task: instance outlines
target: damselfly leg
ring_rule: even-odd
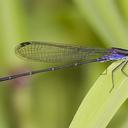
[[[128,77],[128,75],[124,70],[126,66],[128,63],[128,61],[126,61],[126,62],[121,69],[122,73],[127,77]]]
[[[114,88],[115,85],[114,80],[114,75],[115,71],[121,67],[123,64],[123,67],[121,69],[127,64],[126,61],[121,62],[117,67],[115,67],[112,71],[112,87],[109,92],[111,93]]]

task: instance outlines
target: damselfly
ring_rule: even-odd
[[[1,77],[0,80],[1,81],[5,81],[14,79],[25,76],[33,75],[39,73],[53,71],[58,70],[64,68],[77,66],[94,62],[103,62],[119,60],[123,60],[116,68],[112,70],[112,85],[111,91],[114,87],[114,79],[113,75],[115,70],[121,66],[122,66],[121,70],[124,75],[128,77],[128,74],[124,72],[124,69],[126,65],[128,62],[128,50],[119,48],[115,48],[115,47],[107,49],[97,48],[89,48],[74,46],[68,45],[56,44],[45,42],[40,42],[33,41],[29,42],[23,42],[18,45],[15,50],[16,54],[21,57],[26,59],[33,60],[39,62],[58,63],[63,63],[63,65],[51,67],[44,69],[26,72],[14,75],[10,75],[5,77]]]

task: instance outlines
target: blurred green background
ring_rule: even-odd
[[[27,70],[45,68],[49,66],[49,65],[41,63],[27,62],[16,57],[14,50],[16,45],[24,41],[46,41],[62,43],[66,44],[79,45],[87,47],[101,47],[105,48],[110,47],[119,47],[126,48],[128,47],[127,43],[128,5],[128,0],[119,0],[111,1],[105,0],[41,0],[1,0],[0,3],[0,75],[3,76],[18,72],[22,72]],[[92,85],[108,64],[97,64],[95,63],[75,68],[65,69],[58,71],[41,74],[35,76],[0,83],[0,106],[0,128],[68,128],[69,125],[83,98],[91,87]],[[108,126],[108,128],[128,128],[128,103],[126,102],[115,116]]]

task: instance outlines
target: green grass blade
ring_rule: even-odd
[[[112,78],[111,74],[112,70],[121,62],[116,62],[109,66],[109,67],[107,70],[107,75],[101,75],[94,84],[87,95],[84,99],[77,112],[72,122],[71,123],[69,128],[105,128],[117,111],[127,98],[128,96],[128,84],[127,86],[128,81],[127,77],[123,75],[120,69],[116,70],[114,73],[114,78],[115,86],[111,93],[109,91],[111,90],[112,86]]]
[[[124,20],[121,15],[120,16],[118,5],[117,7],[117,2],[113,0],[103,0],[105,1],[99,0],[74,0],[74,1],[79,9],[83,14],[83,15],[88,22],[93,28],[96,33],[97,34],[98,34],[103,41],[107,44],[111,46],[112,44],[117,46],[118,47],[127,47],[126,40],[127,42],[127,34],[126,25]]]

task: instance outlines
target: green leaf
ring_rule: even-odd
[[[110,46],[115,45],[118,47],[127,47],[127,42],[126,44],[127,38],[127,31],[126,29],[127,27],[124,20],[120,14],[119,11],[117,4],[117,2],[112,0],[78,0],[74,0],[79,9],[82,13],[84,17],[91,26],[97,35],[99,35],[101,39],[105,42],[106,42],[106,44]]]
[[[114,89],[113,89],[110,94],[110,91],[112,87],[112,70],[120,64],[122,62],[118,61],[120,62],[116,62],[109,66],[107,70],[107,74],[105,75],[100,75],[100,76],[94,84],[84,99],[79,108],[69,128],[105,128],[117,111],[127,98],[128,96],[128,87],[127,82],[128,84],[128,78],[122,74],[121,70],[121,67],[114,71]]]

